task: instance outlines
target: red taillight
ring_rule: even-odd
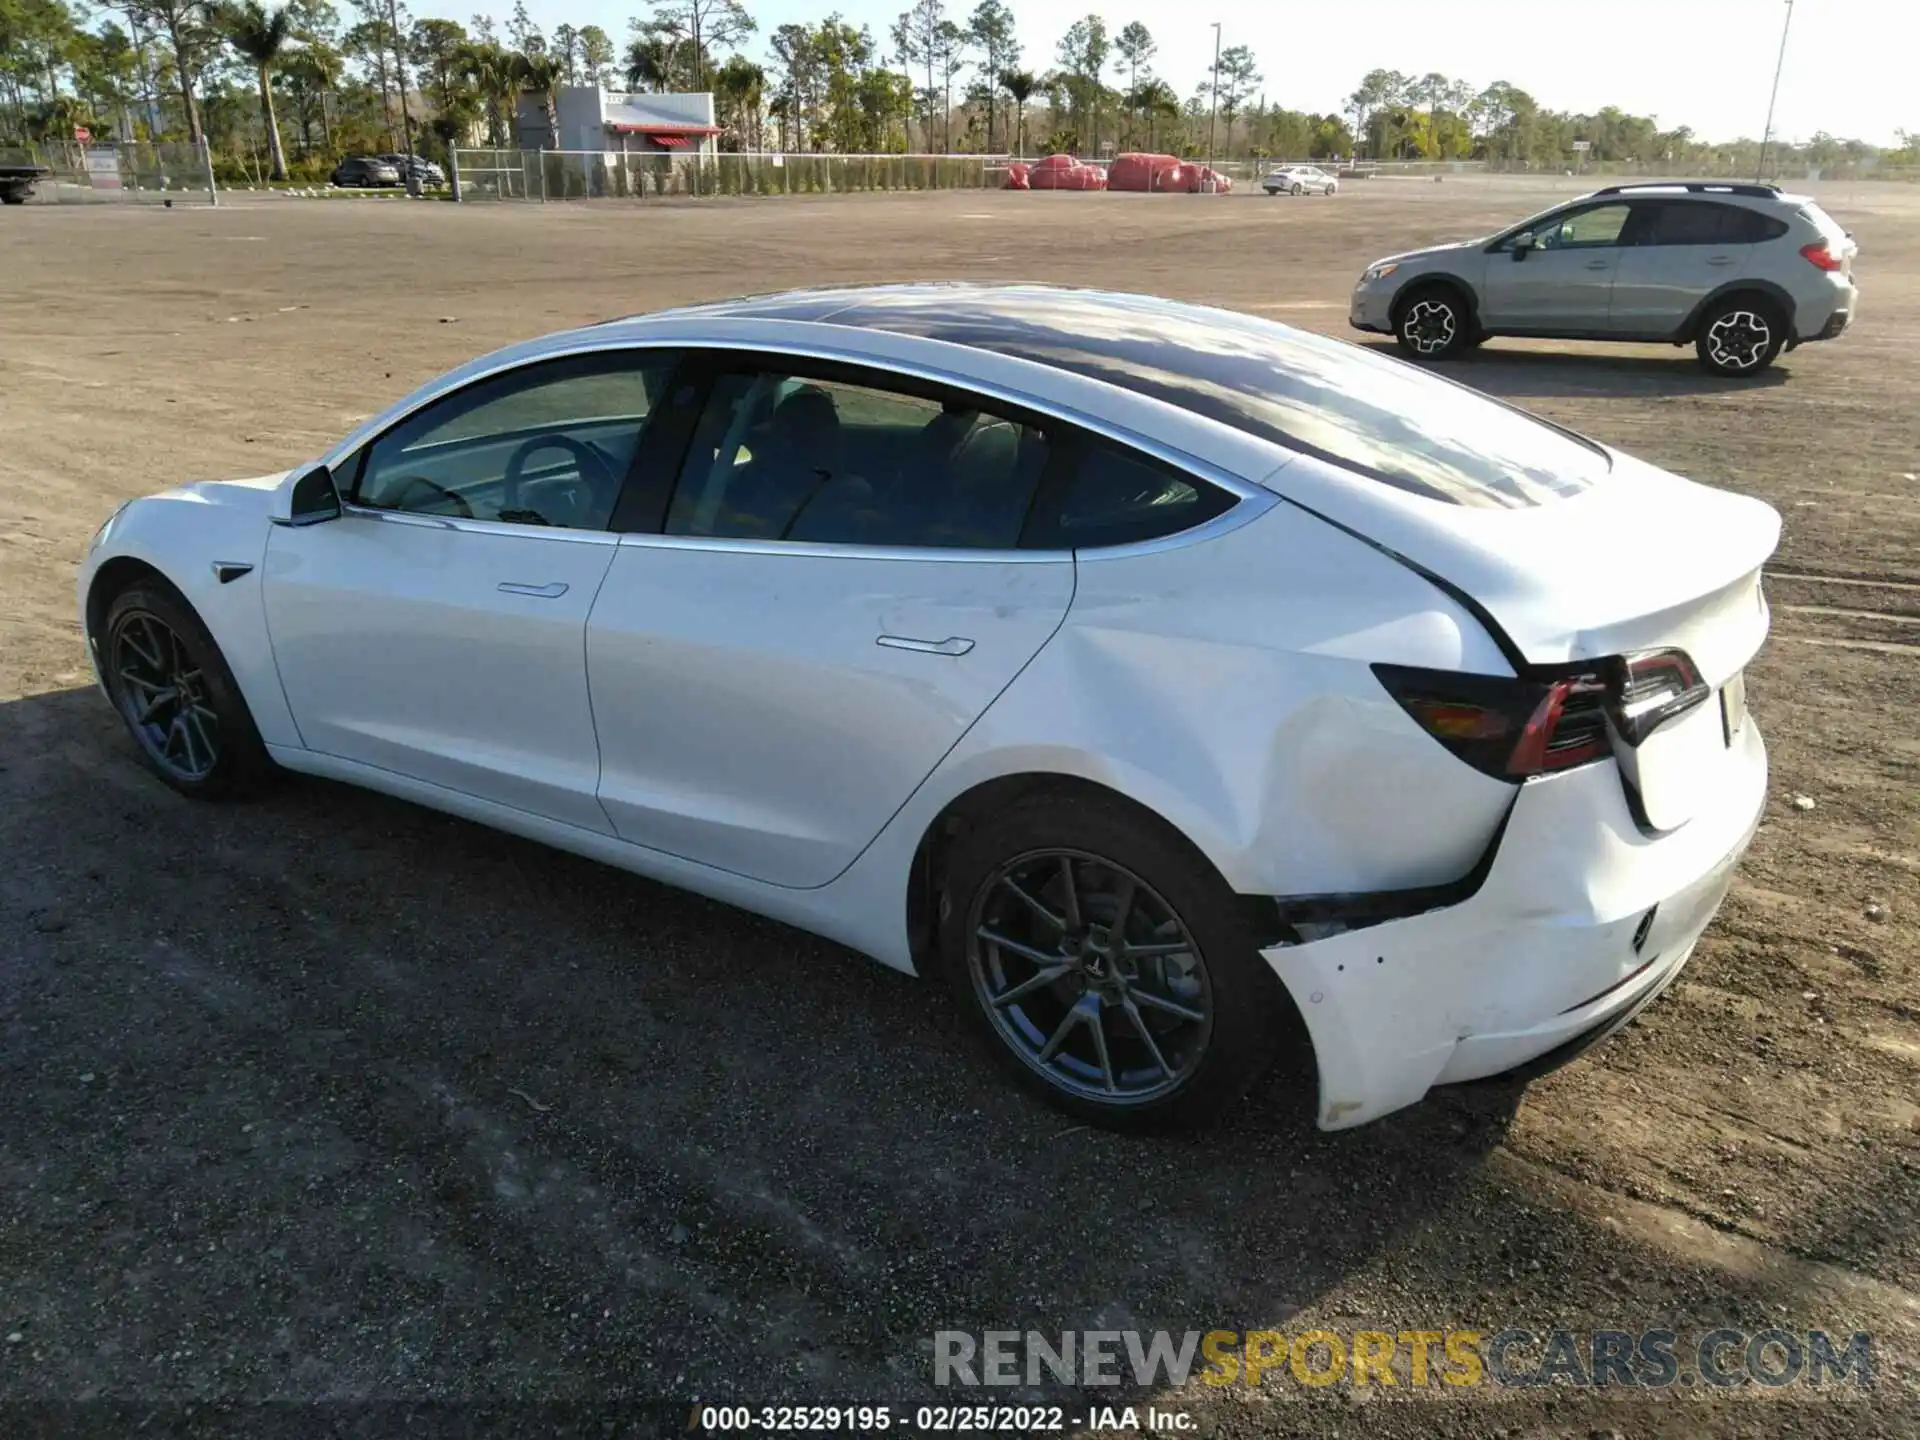
[[[1831,272],[1839,271],[1842,267],[1843,261],[1833,253],[1826,240],[1802,246],[1800,252],[1804,258],[1821,270]]]
[[[1389,693],[1427,733],[1463,761],[1498,779],[1521,780],[1585,765],[1610,754],[1615,737],[1636,748],[1660,725],[1697,705],[1711,693],[1688,655],[1677,648],[1594,661],[1590,670],[1546,678],[1507,678],[1379,664],[1371,667]]]
[[[1422,728],[1461,760],[1496,778],[1515,780],[1571,768],[1601,757],[1608,747],[1602,703],[1608,687],[1598,674],[1546,681],[1473,675],[1380,664],[1372,667],[1386,689]]]

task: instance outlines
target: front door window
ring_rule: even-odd
[[[1582,210],[1535,231],[1535,248],[1541,250],[1560,250],[1582,248],[1601,248],[1617,246],[1632,209],[1626,204],[1612,204]]]
[[[400,422],[370,446],[350,498],[359,506],[507,523],[591,530],[606,529],[649,415],[674,370],[674,355],[654,351],[574,357],[541,363],[478,383]]]

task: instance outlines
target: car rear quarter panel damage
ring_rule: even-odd
[[[1107,785],[1146,806],[1188,836],[1240,894],[1302,894],[1410,887],[1453,880],[1474,866],[1512,798],[1512,787],[1452,762],[1387,695],[1368,668],[1373,660],[1510,674],[1484,629],[1440,591],[1398,563],[1292,506],[1282,503],[1242,527],[1203,542],[1080,553],[1074,602],[1059,632],[964,739],[909,808],[931,817],[954,796],[1001,774],[1066,773]]]

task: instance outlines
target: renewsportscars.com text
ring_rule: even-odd
[[[1856,1331],[1837,1338],[1825,1331],[1715,1329],[1685,1341],[1673,1329],[1570,1331],[1509,1327],[1490,1333],[1481,1330],[1213,1331],[937,1332],[934,1337],[934,1382],[940,1386],[1183,1386],[1193,1379],[1212,1386],[1290,1381],[1304,1386],[1527,1387],[1555,1384],[1603,1388],[1836,1386],[1873,1387],[1875,1361],[1872,1334]]]

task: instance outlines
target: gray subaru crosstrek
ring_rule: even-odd
[[[1703,367],[1716,374],[1745,377],[1762,371],[1786,348],[1839,336],[1857,314],[1857,291],[1850,276],[1856,243],[1814,200],[1766,185],[1719,182],[1669,182],[1608,187],[1555,207],[1493,236],[1386,257],[1370,265],[1353,291],[1349,321],[1356,329],[1394,335],[1418,359],[1435,360],[1458,354],[1494,335],[1693,344]]]

